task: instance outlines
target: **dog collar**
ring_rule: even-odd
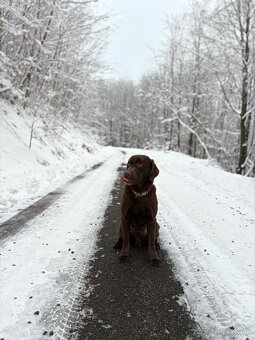
[[[135,191],[131,188],[132,192],[135,194],[136,198],[141,197],[147,196],[151,188],[145,192],[139,193]]]

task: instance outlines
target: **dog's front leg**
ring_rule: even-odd
[[[122,217],[121,219],[122,237],[122,248],[121,253],[119,257],[119,261],[121,262],[125,262],[128,258],[129,252],[129,246],[130,248],[129,241],[129,222],[126,218]]]
[[[156,266],[160,266],[160,259],[157,253],[155,243],[157,230],[156,225],[156,220],[154,219],[155,220],[150,220],[147,222],[148,238],[148,247],[149,257],[152,265]]]
[[[123,240],[122,233],[122,226],[120,221],[119,227],[119,231],[118,229],[119,233],[119,237],[118,240],[115,244],[113,248],[118,250],[121,249],[122,249]]]

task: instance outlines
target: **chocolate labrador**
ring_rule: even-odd
[[[153,183],[154,179],[159,173],[159,171],[153,160],[144,155],[134,155],[129,160],[127,164],[127,168],[121,178],[125,184],[125,188],[121,200],[121,219],[119,227],[119,238],[114,247],[116,249],[121,249],[121,253],[119,257],[119,262],[124,262],[128,259],[130,239],[135,241],[136,247],[141,247],[143,242],[148,242],[148,251],[150,260],[152,265],[159,266],[160,264],[160,260],[157,251],[159,247],[157,240],[159,233],[159,226],[156,220],[158,205],[156,193],[156,188]]]

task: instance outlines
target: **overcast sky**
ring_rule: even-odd
[[[160,45],[160,38],[162,37],[164,25],[163,20],[166,13],[173,14],[177,14],[183,10],[187,4],[189,0],[104,0],[107,7],[112,9],[116,15],[114,17],[113,22],[117,22],[117,28],[111,38],[111,42],[106,53],[106,61],[115,67],[115,71],[109,73],[109,77],[118,78],[126,78],[138,80],[145,71],[151,67],[153,53],[150,48],[157,49]]]

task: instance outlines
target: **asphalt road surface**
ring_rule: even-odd
[[[104,225],[100,232],[96,257],[91,263],[91,269],[87,278],[89,282],[90,292],[89,297],[83,301],[83,307],[84,315],[79,325],[78,340],[86,340],[120,339],[124,340],[143,339],[173,339],[178,340],[203,338],[199,329],[181,298],[183,291],[173,272],[173,265],[164,250],[159,250],[162,265],[158,268],[152,266],[149,261],[146,247],[139,249],[131,247],[129,260],[125,263],[118,263],[118,252],[112,248],[118,237],[117,228],[119,219],[120,201],[122,189],[122,185],[118,179],[112,192],[112,201],[105,213]]]

